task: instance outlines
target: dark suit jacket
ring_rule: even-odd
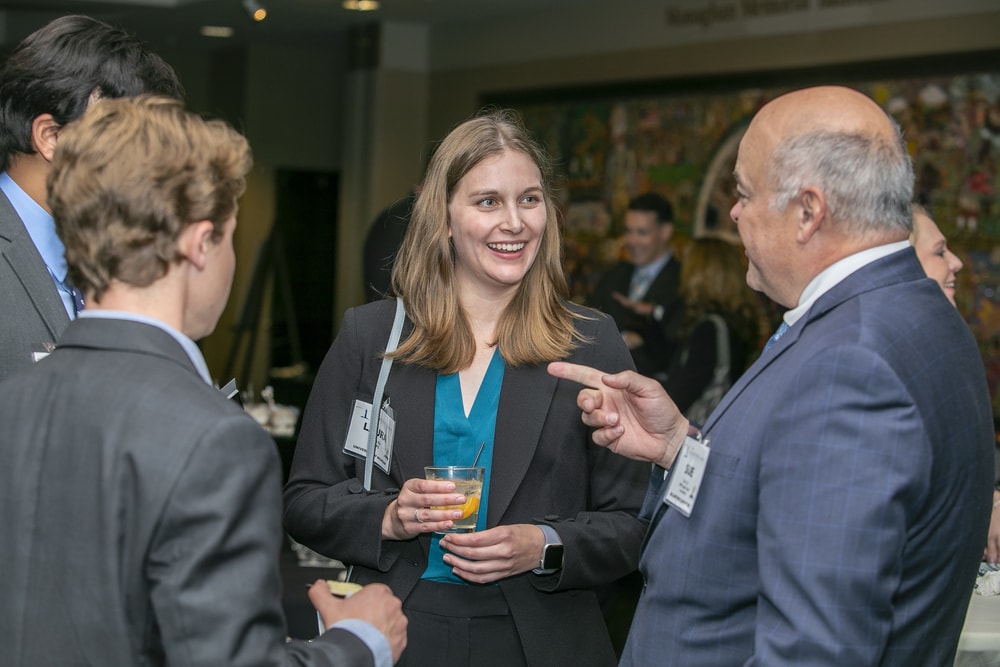
[[[673,256],[655,277],[642,300],[664,307],[664,316],[659,323],[650,317],[642,317],[618,303],[612,295],[614,291],[627,296],[635,266],[627,262],[621,262],[611,267],[601,278],[587,303],[609,315],[616,321],[619,331],[636,331],[643,339],[643,345],[631,351],[638,372],[648,376],[665,375],[677,344],[678,326],[680,319],[681,301],[679,295],[681,265]]]
[[[32,353],[44,351],[46,346],[54,343],[70,321],[57,289],[45,264],[20,218],[4,194],[0,190],[0,315],[0,381],[15,370],[32,364]]]
[[[644,509],[657,512],[639,565],[647,584],[632,625],[622,665],[672,664],[687,667],[730,665],[919,665],[926,667],[951,665],[983,548],[991,509],[993,427],[983,365],[971,332],[908,248],[861,268],[823,295],[796,324],[741,377],[710,417],[703,430],[711,442],[707,469],[690,519],[659,502],[659,492]]]
[[[635,517],[648,479],[648,466],[626,460],[594,445],[575,405],[579,386],[551,377],[543,365],[505,369],[498,410],[487,524],[551,523],[565,544],[564,567],[558,575],[538,576],[529,572],[500,581],[530,665],[603,665],[616,663],[594,588],[614,581],[635,568],[644,525]],[[384,581],[404,600],[426,568],[429,536],[405,541],[381,540],[381,524],[385,509],[406,479],[423,476],[423,467],[432,461],[436,372],[394,362],[385,392],[396,412],[395,440],[389,476],[375,467],[372,493],[363,493],[364,461],[342,453],[353,399],[371,400],[394,313],[394,300],[385,300],[347,311],[337,337],[318,374],[306,408],[285,497],[285,526],[293,538],[324,554],[356,565],[359,581]],[[577,349],[569,359],[610,371],[632,367],[628,353],[611,320],[591,310],[572,306],[590,319],[577,321],[579,329],[594,342]],[[409,643],[438,639],[409,636]]]
[[[277,555],[283,538],[280,520],[280,465],[273,441],[235,404],[201,380],[181,346],[166,332],[143,323],[81,318],[71,323],[54,354],[0,384],[0,527],[0,664],[10,667],[109,665],[372,665],[372,655],[356,635],[334,630],[314,642],[286,644]]]
[[[372,223],[366,235],[362,255],[366,297],[369,302],[381,299],[390,292],[392,268],[399,249],[405,236],[417,195],[412,193],[391,204],[380,212]]]

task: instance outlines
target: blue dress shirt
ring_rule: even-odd
[[[78,308],[73,291],[66,282],[67,272],[67,265],[65,257],[65,246],[57,235],[54,221],[51,215],[10,178],[6,171],[0,174],[0,188],[6,196],[22,221],[28,233],[47,267],[66,309],[68,315],[72,320],[76,315]]]

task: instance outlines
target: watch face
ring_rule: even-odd
[[[549,544],[544,547],[541,564],[541,569],[546,570],[553,570],[562,568],[563,554],[563,545]]]

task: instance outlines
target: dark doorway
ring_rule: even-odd
[[[334,325],[333,309],[337,242],[338,174],[333,172],[278,169],[276,176],[276,212],[275,229],[279,231],[280,245],[287,268],[288,290],[275,283],[272,323],[271,360],[274,368],[286,367],[301,361],[306,363],[306,375],[311,378],[320,364],[333,339]],[[294,358],[300,353],[302,358]]]

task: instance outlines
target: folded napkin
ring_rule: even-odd
[[[1000,566],[996,565],[991,565],[985,562],[980,564],[979,572],[974,587],[974,593],[978,595],[987,596],[991,596],[1000,595]]]

